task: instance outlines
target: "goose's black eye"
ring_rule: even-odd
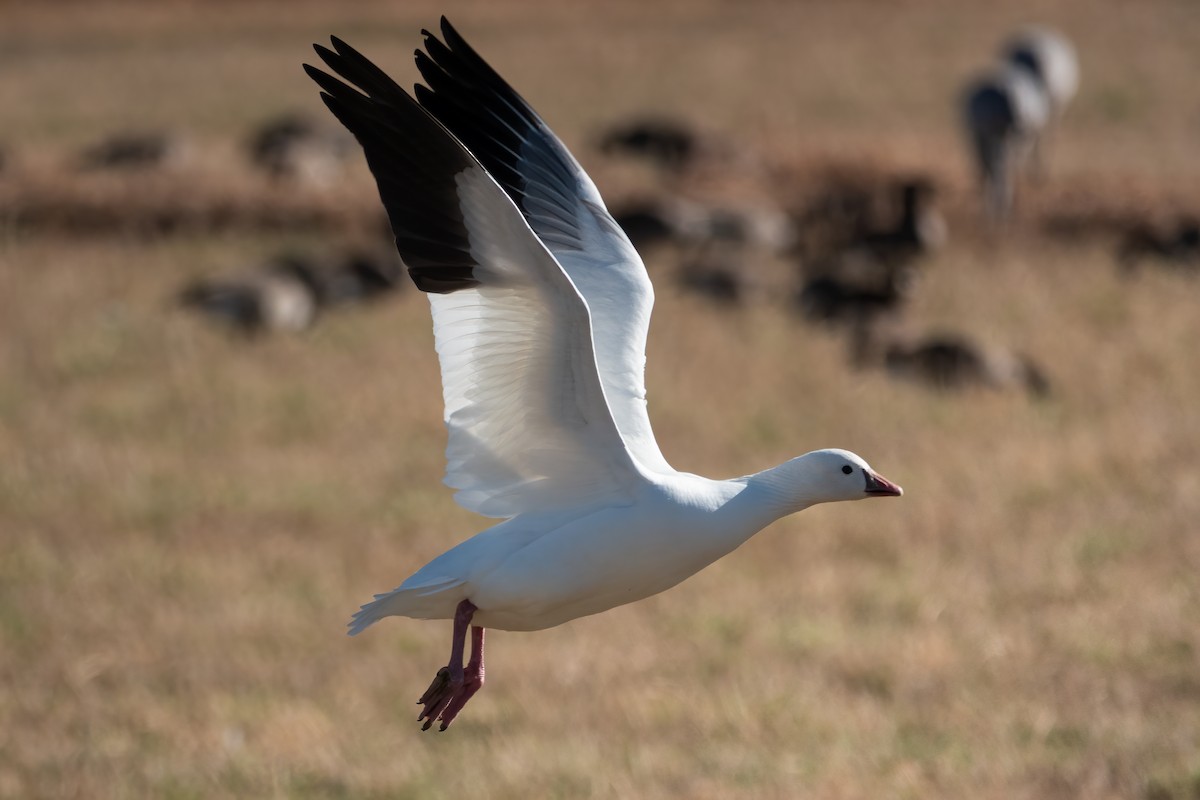
[[[849,465],[844,465],[841,469],[843,474],[849,475],[853,472],[853,468]]]

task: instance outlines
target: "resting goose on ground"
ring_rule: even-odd
[[[1161,265],[1179,272],[1195,274],[1200,270],[1200,219],[1188,216],[1178,220],[1172,228],[1165,230],[1147,223],[1139,223],[1131,226],[1122,236],[1117,249],[1117,262],[1124,276],[1130,276],[1138,272],[1143,260],[1149,258],[1156,260]]]
[[[892,376],[913,381],[941,391],[963,391],[976,388],[996,390],[1024,390],[1033,398],[1045,398],[1051,395],[1051,384],[1046,374],[1034,360],[1023,354],[1001,347],[984,344],[968,336],[951,333],[932,334],[918,337],[899,330],[889,320],[864,316],[854,320],[851,327],[850,352],[852,364],[857,367],[881,366]]]
[[[915,267],[886,269],[880,281],[866,283],[828,274],[806,280],[795,297],[795,306],[810,321],[832,324],[868,320],[898,312],[912,299],[919,277]]]
[[[774,520],[817,503],[901,494],[901,488],[876,474],[861,457],[843,450],[817,450],[763,472],[731,480],[711,480],[672,469],[658,449],[647,414],[643,376],[645,345],[653,294],[643,263],[609,213],[591,180],[537,114],[478,56],[443,18],[441,42],[428,32],[415,60],[428,86],[416,86],[415,100],[363,56],[334,37],[332,50],[315,46],[325,64],[357,89],[307,65],[328,107],[359,139],[391,220],[397,247],[417,287],[429,294],[449,432],[447,482],[464,508],[504,520],[434,559],[392,591],[378,596],[355,615],[348,629],[354,635],[385,616],[454,620],[450,659],[418,702],[425,730],[439,720],[444,731],[484,682],[484,629],[538,631],[667,590],[729,552]],[[468,629],[473,652],[464,670],[463,657]]]
[[[643,158],[667,173],[678,174],[684,172],[707,150],[713,149],[711,144],[701,134],[685,121],[661,117],[638,117],[612,126],[601,135],[598,145],[600,152],[610,155],[625,155]]]
[[[900,180],[892,189],[899,199],[900,211],[899,217],[892,225],[867,231],[852,244],[850,249],[861,249],[883,264],[894,269],[911,263],[943,247],[947,238],[947,226],[944,218],[935,205],[936,186],[932,181],[922,178]]]
[[[259,127],[248,142],[247,149],[250,161],[274,180],[295,180],[319,185],[329,183],[341,173],[344,165],[353,154],[354,143],[343,129],[335,127],[327,128],[304,114],[288,113],[271,120]]]
[[[284,255],[241,275],[216,280],[203,280],[192,283],[179,294],[179,302],[183,307],[194,310],[231,327],[234,331],[250,336],[276,331],[298,332],[312,327],[320,312],[322,283],[317,266],[306,258]]]
[[[129,131],[115,134],[90,145],[79,154],[76,160],[77,168],[83,171],[148,170],[179,164],[187,159],[188,151],[187,142],[177,136],[161,131]]]

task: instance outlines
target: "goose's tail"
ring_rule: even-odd
[[[405,584],[390,592],[375,595],[374,600],[362,606],[348,624],[348,635],[355,636],[377,621],[388,616],[403,616],[421,619],[452,619],[457,604],[464,598],[452,591],[466,583],[461,579],[437,578],[422,581],[417,585]]]

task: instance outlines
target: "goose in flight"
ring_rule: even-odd
[[[771,522],[816,503],[902,494],[900,487],[876,474],[861,457],[844,450],[817,450],[755,475],[716,481],[672,469],[658,449],[647,414],[643,370],[653,291],[642,261],[608,212],[592,180],[530,106],[442,18],[440,39],[426,31],[415,61],[425,81],[411,96],[372,63],[339,39],[315,48],[324,64],[348,83],[305,64],[331,111],[360,141],[392,225],[398,250],[416,286],[428,294],[442,379],[448,437],[446,484],[457,490],[456,501],[470,511],[504,520],[436,557],[393,590],[362,607],[348,625],[352,636],[386,616],[454,620],[450,659],[420,699],[419,722],[445,730],[484,683],[484,629],[534,631],[642,599],[670,588],[730,552]],[[473,650],[463,666],[468,630]]]

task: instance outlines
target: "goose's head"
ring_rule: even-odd
[[[841,449],[825,449],[811,452],[794,460],[803,473],[798,477],[804,480],[806,493],[816,502],[826,502],[863,499],[871,497],[901,496],[903,491],[901,487],[878,474],[857,454]]]

